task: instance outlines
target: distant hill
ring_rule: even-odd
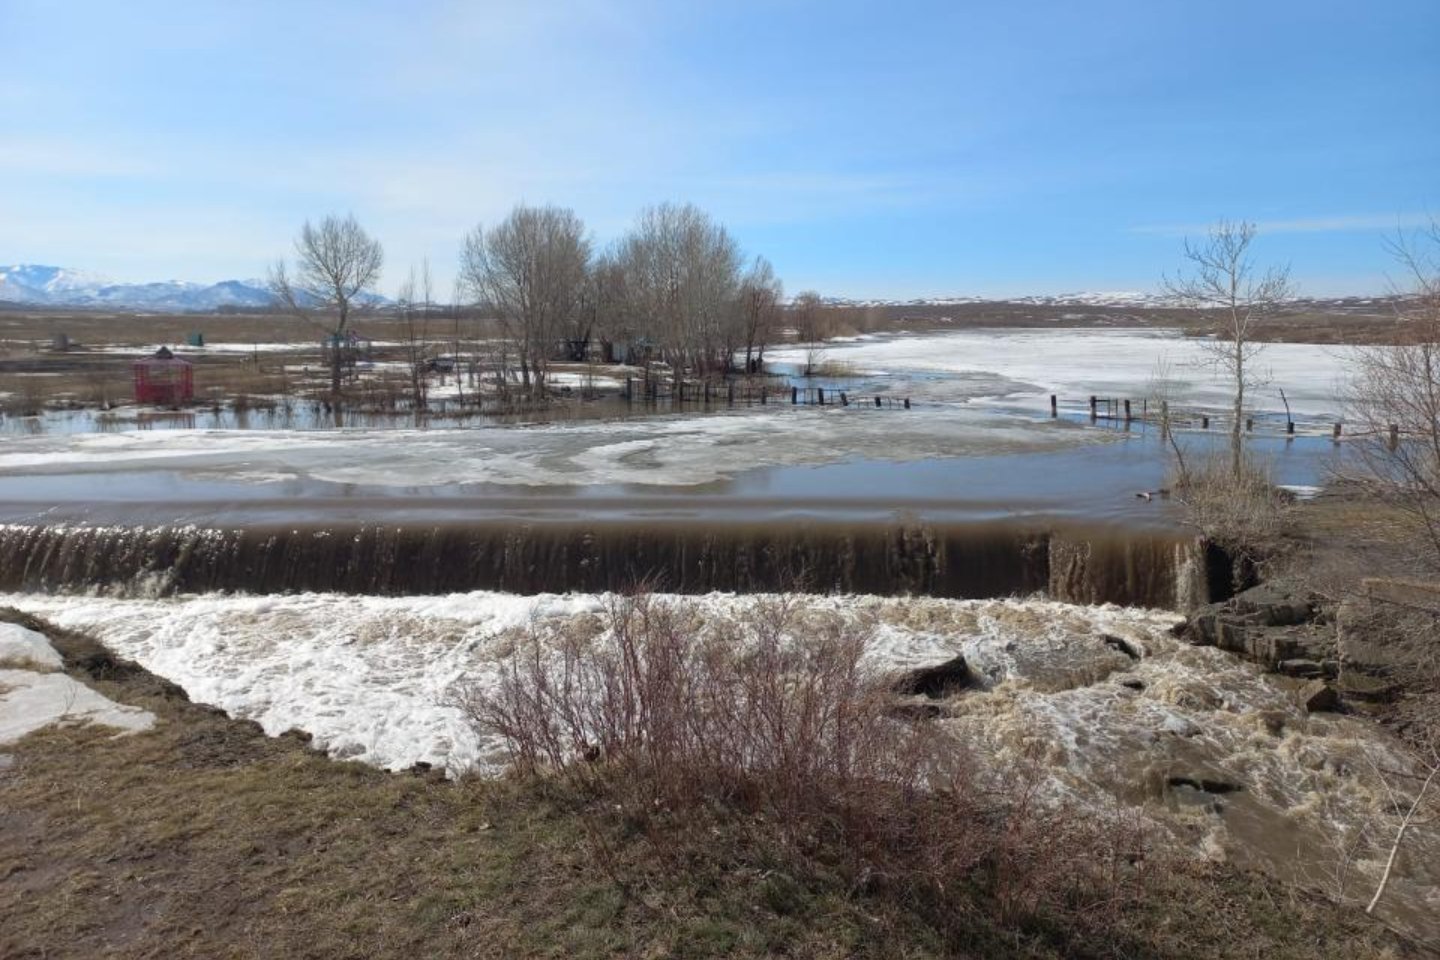
[[[263,309],[273,305],[274,298],[263,280],[228,280],[212,284],[203,284],[176,280],[139,283],[120,283],[96,274],[76,269],[44,265],[21,264],[0,267],[0,303],[16,305],[94,309],[112,309],[163,312],[205,312],[228,308]],[[388,304],[387,299],[376,294],[359,298],[369,305]]]
[[[224,307],[266,307],[274,299],[261,281],[230,280],[208,285],[182,281],[119,283],[89,272],[56,266],[23,264],[0,267],[0,300],[29,305],[170,311],[209,311]]]

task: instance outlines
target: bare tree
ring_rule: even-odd
[[[558,341],[581,310],[592,246],[578,217],[571,210],[553,206],[533,207],[517,206],[503,222],[489,231],[477,226],[466,238],[461,258],[460,275],[474,301],[496,311],[519,362],[523,388],[533,397],[544,397],[549,362]]]
[[[316,225],[306,221],[295,243],[295,270],[292,276],[283,258],[271,269],[270,284],[273,293],[284,307],[295,315],[320,325],[326,331],[330,365],[332,395],[339,395],[344,357],[341,341],[350,332],[349,323],[362,295],[378,281],[383,264],[383,249],[379,241],[371,237],[350,214],[343,218],[329,214]]]
[[[1416,558],[1433,572],[1440,571],[1440,223],[1432,223],[1429,229],[1411,237],[1397,236],[1388,246],[1408,278],[1404,288],[1397,290],[1397,311],[1403,324],[1398,344],[1356,348],[1353,377],[1347,395],[1347,417],[1357,423],[1358,442],[1352,447],[1363,473],[1358,479],[1381,499],[1412,520],[1429,556]]]
[[[783,296],[783,284],[776,278],[771,264],[763,257],[756,257],[750,269],[741,282],[740,303],[741,332],[745,345],[744,371],[747,375],[757,372],[763,364],[765,349],[773,335]]]
[[[736,338],[732,335],[738,320],[740,257],[737,245],[725,229],[693,205],[662,204],[643,211],[635,226],[617,247],[614,256],[623,271],[627,310],[643,334],[656,343],[663,358],[670,363],[677,383],[688,368],[700,373],[728,369],[731,360],[727,353]]]
[[[433,297],[431,271],[427,260],[422,265],[418,280],[413,267],[399,293],[399,306],[413,406],[417,413],[427,406],[428,383],[426,354],[429,348],[429,324]]]
[[[797,295],[790,308],[796,331],[797,339],[804,345],[805,353],[804,375],[809,376],[816,372],[824,355],[824,331],[823,327],[824,305],[822,298],[816,291],[806,291]]]
[[[1260,328],[1293,295],[1288,267],[1270,267],[1260,274],[1250,258],[1249,249],[1257,231],[1252,223],[1221,220],[1211,229],[1206,239],[1197,243],[1185,240],[1184,257],[1188,264],[1175,277],[1166,276],[1161,284],[1166,293],[1197,312],[1213,328],[1214,338],[1204,342],[1216,366],[1223,371],[1232,386],[1231,471],[1238,482],[1244,474],[1244,418],[1247,390],[1262,382],[1252,362],[1264,345],[1256,338]]]

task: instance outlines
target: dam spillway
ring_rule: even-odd
[[[1059,601],[1183,609],[1221,594],[1206,545],[1182,532],[1095,525],[1031,525],[1015,522],[939,524],[808,522],[732,523],[682,521],[633,523],[507,522],[453,522],[427,525],[348,523],[224,526],[164,525],[7,524],[0,527],[0,590],[15,592],[80,592],[155,596],[216,591],[254,593],[332,592],[375,595],[443,594],[485,589],[518,593],[623,591],[641,586],[677,593],[799,591],[972,599],[1043,594]]]

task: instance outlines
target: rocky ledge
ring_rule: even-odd
[[[1423,651],[1417,648],[1413,626],[1402,615],[1406,609],[1440,609],[1440,585],[1367,578],[1353,596],[1337,601],[1319,596],[1289,581],[1272,581],[1247,589],[1229,600],[1200,607],[1178,630],[1181,636],[1196,645],[1218,647],[1264,666],[1268,670],[1306,682],[1302,693],[1310,710],[1333,710],[1389,703],[1399,695],[1406,676]]]

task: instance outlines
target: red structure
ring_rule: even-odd
[[[174,356],[168,348],[162,346],[153,356],[135,362],[133,366],[134,392],[136,402],[173,406],[191,400],[193,395],[193,367],[190,362]]]

